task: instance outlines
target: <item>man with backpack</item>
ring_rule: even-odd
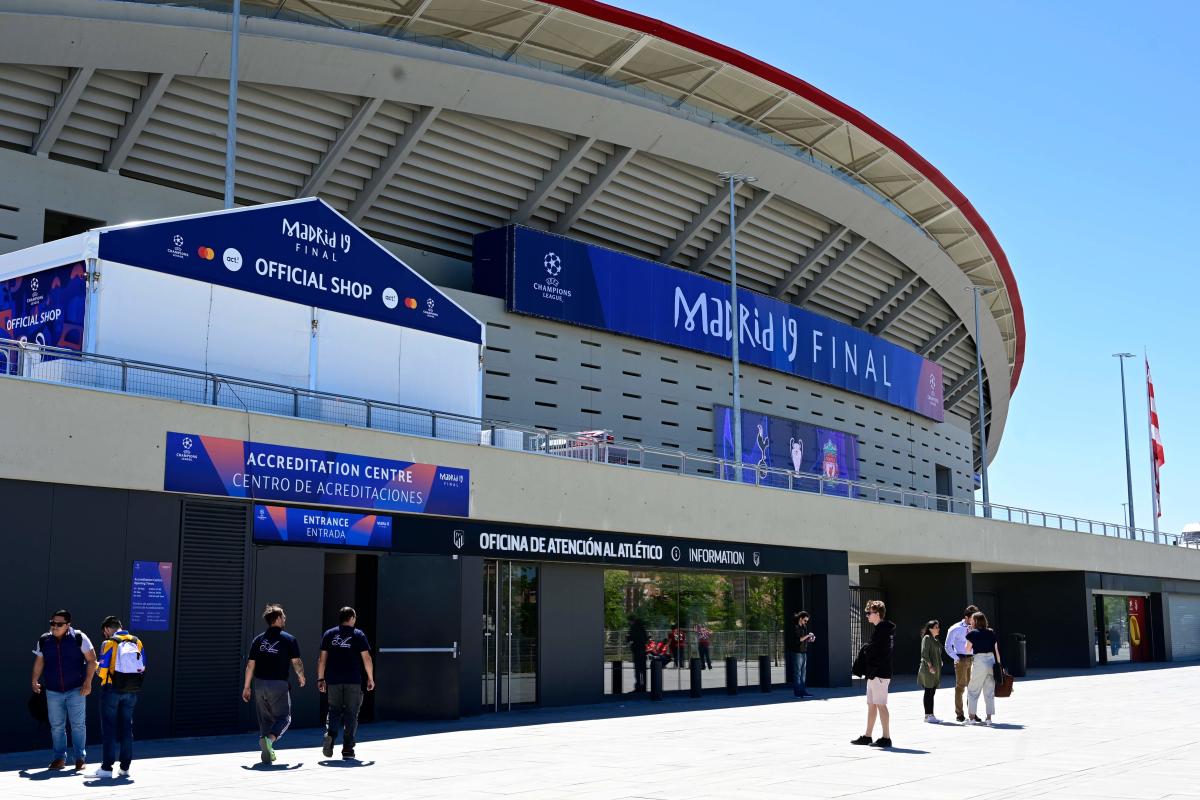
[[[89,777],[105,779],[113,777],[113,765],[117,761],[119,744],[119,777],[128,777],[132,758],[133,734],[133,713],[142,687],[145,665],[143,644],[138,638],[123,628],[123,623],[115,616],[110,615],[101,622],[104,637],[98,661],[101,687],[101,726],[103,742],[103,765]]]
[[[85,634],[71,627],[71,613],[65,609],[54,612],[50,620],[50,630],[39,638],[34,650],[35,658],[32,674],[32,689],[35,694],[45,693],[52,740],[53,758],[47,769],[57,771],[66,767],[67,745],[67,724],[70,724],[76,771],[84,770],[86,762],[86,696],[90,694],[92,681],[97,665],[96,655],[92,644]]]

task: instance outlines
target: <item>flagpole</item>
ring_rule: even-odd
[[[1159,541],[1159,499],[1158,470],[1156,458],[1156,452],[1153,435],[1152,419],[1155,411],[1151,394],[1150,372],[1148,362],[1148,351],[1144,346],[1144,361],[1147,404],[1147,418],[1148,439],[1150,454],[1152,514],[1155,544]]]

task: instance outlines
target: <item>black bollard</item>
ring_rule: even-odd
[[[758,656],[758,664],[760,691],[765,693],[771,691],[772,681],[771,666],[769,656],[763,655]]]
[[[701,660],[698,658],[690,658],[690,696],[694,698],[702,696],[702,683]]]
[[[651,689],[651,701],[659,701],[663,699],[663,664],[661,659],[656,658],[651,661],[650,677]]]
[[[737,659],[733,657],[726,657],[725,662],[726,692],[730,695],[736,695],[738,684],[738,666]]]
[[[623,663],[620,659],[611,661],[612,673],[612,694],[617,695],[623,694]]]

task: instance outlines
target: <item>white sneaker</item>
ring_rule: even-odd
[[[88,774],[87,777],[101,779],[109,779],[113,778],[113,770],[105,770],[101,768],[97,768],[96,770]]]
[[[130,776],[130,771],[127,769],[120,769],[117,774],[119,778],[126,778]]]
[[[983,720],[982,725],[986,727],[992,727],[993,723],[993,722],[990,718]]]
[[[925,720],[926,723],[935,724],[941,724],[941,720],[937,718],[933,715],[926,715]]]

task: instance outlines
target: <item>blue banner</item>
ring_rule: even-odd
[[[355,514],[330,510],[298,508],[269,505],[254,505],[253,541],[260,544],[293,543],[330,547],[390,549],[392,542],[392,519],[388,516]]]
[[[860,479],[857,437],[849,433],[758,412],[742,410],[742,448],[742,482],[846,496],[848,487],[840,484],[819,485],[819,478],[855,481]],[[714,404],[714,453],[728,462],[735,462],[734,453],[733,413],[729,407]],[[734,467],[725,467],[723,478],[735,480]]]
[[[83,262],[77,262],[0,282],[0,338],[9,339],[78,351],[82,351],[86,294],[86,270]],[[0,348],[0,374],[12,371],[16,365],[8,363],[8,352]]]
[[[470,473],[465,469],[409,462],[183,433],[167,432],[164,489],[168,491],[242,498],[464,517],[469,515]]]
[[[495,292],[499,275],[504,274],[507,310],[636,337],[730,359],[732,347],[730,293],[726,283],[593,245],[518,226],[510,226],[475,237],[475,284],[477,291]],[[858,329],[749,290],[738,289],[739,357],[745,362],[830,385],[901,407],[938,421],[944,420],[941,366],[899,346]]]
[[[129,630],[135,633],[146,631],[167,631],[170,625],[173,562],[134,561],[132,573]]]
[[[318,198],[299,201],[246,208],[105,230],[100,233],[99,258],[116,262],[481,344],[482,325],[366,234]]]

